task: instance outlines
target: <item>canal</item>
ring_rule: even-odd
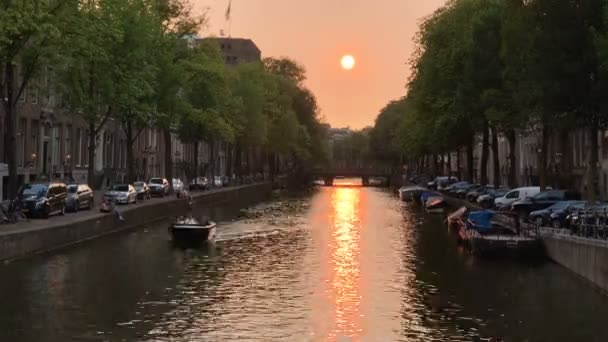
[[[109,236],[56,252],[0,266],[0,341],[376,341],[466,341],[489,340],[522,341],[608,341],[608,298],[594,290],[589,284],[556,264],[545,262],[483,260],[466,254],[449,234],[441,217],[427,216],[403,205],[386,190],[351,186],[316,189],[312,194],[261,204],[237,220],[238,207],[215,208],[209,213],[221,220],[218,243],[212,248],[186,249],[173,245],[164,224]]]

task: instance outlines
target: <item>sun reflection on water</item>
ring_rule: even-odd
[[[335,302],[335,325],[330,337],[335,339],[346,336],[351,337],[359,337],[362,331],[360,321],[360,307],[361,297],[359,292],[360,280],[359,256],[360,250],[360,230],[359,210],[361,190],[357,188],[336,188],[332,195],[333,225],[333,238],[330,243],[331,249],[331,261],[333,265],[333,278],[332,282]]]

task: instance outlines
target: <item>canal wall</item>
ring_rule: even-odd
[[[115,215],[91,211],[60,217],[53,217],[47,220],[31,220],[11,226],[0,227],[0,260],[8,260],[20,258],[70,245],[119,231],[131,229],[169,218],[186,214],[189,210],[187,201],[173,197],[140,202],[137,206],[120,206],[119,209],[125,221],[120,221]],[[202,211],[209,206],[215,206],[233,201],[242,201],[248,199],[252,201],[261,201],[269,198],[272,192],[272,183],[261,183],[249,185],[220,189],[193,194],[192,212]]]
[[[591,282],[595,286],[604,292],[608,294],[608,241],[575,236],[570,235],[569,230],[548,228],[540,228],[539,230],[546,255],[553,261]],[[446,201],[450,206],[455,208],[463,206],[476,210],[481,208],[464,200],[445,196]]]
[[[541,236],[548,256],[554,261],[586,279],[590,281],[604,292],[608,293],[608,242],[603,240],[593,239],[570,235],[569,231],[565,230],[548,228],[541,228]]]

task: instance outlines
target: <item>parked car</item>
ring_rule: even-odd
[[[462,181],[454,183],[453,183],[443,189],[443,192],[449,195],[454,195],[454,192],[458,190],[463,187],[470,185],[470,183],[466,181]]]
[[[466,199],[466,195],[471,191],[480,188],[480,185],[476,184],[471,184],[462,187],[454,191],[454,196],[461,199]]]
[[[206,177],[196,177],[190,182],[189,186],[189,190],[205,190],[209,187],[209,183]]]
[[[66,200],[68,196],[67,188],[64,182],[51,182],[49,183],[41,183],[27,184],[22,187],[19,192],[19,199],[21,203],[22,212],[28,216],[35,217],[40,217],[47,218],[52,215],[57,214],[65,215],[66,204]]]
[[[477,199],[477,203],[482,207],[488,209],[494,207],[496,197],[497,198],[502,197],[511,190],[509,189],[504,189],[500,188],[502,189],[489,190],[486,194],[482,195],[480,195]]]
[[[532,196],[526,196],[523,198],[513,202],[511,205],[511,210],[517,213],[520,217],[525,218],[533,211],[544,209],[550,207],[556,203],[561,201],[580,200],[581,198],[580,193],[563,190],[550,190],[546,191],[540,192]]]
[[[94,194],[91,188],[86,184],[69,184],[67,188],[68,195],[66,201],[66,211],[76,212],[83,208],[90,209],[94,208]]]
[[[530,221],[542,226],[546,226],[549,225],[554,228],[567,228],[568,226],[566,220],[569,214],[585,207],[586,201],[560,201],[549,207],[544,209],[534,211],[530,213],[529,218]]]
[[[494,201],[496,207],[501,210],[507,209],[511,209],[511,204],[517,201],[525,198],[534,196],[540,192],[540,187],[519,187],[521,188],[516,188],[507,192],[504,196],[500,197],[496,197]]]
[[[227,187],[225,186],[229,186],[230,182],[230,180],[228,176],[221,176],[221,178],[222,186]]]
[[[427,183],[427,187],[430,189],[435,190],[443,190],[452,184],[458,182],[457,178],[452,176],[448,177],[447,176],[443,176],[441,177],[437,177],[432,181]]]
[[[486,186],[481,186],[473,188],[468,191],[466,195],[466,199],[471,202],[475,202],[479,196],[484,195],[494,190],[494,186],[492,185],[484,185]]]
[[[147,199],[151,199],[151,192],[149,187],[146,182],[140,181],[133,183],[133,185],[137,193],[137,198],[143,200]]]
[[[148,183],[147,183],[150,189],[150,192],[152,196],[158,196],[162,197],[168,195],[169,193],[170,185],[169,187],[169,182],[164,178],[155,177],[150,179]]]
[[[222,187],[223,185],[223,184],[222,180],[220,176],[215,176],[214,179],[213,185],[216,187]]]
[[[113,186],[110,190],[103,194],[106,201],[114,202],[118,204],[122,204],[137,203],[137,193],[133,185],[127,184],[118,184]]]
[[[597,203],[591,204],[587,203],[582,207],[578,207],[576,210],[574,209],[567,215],[566,220],[566,225],[571,229],[576,230],[576,226],[583,222],[590,225],[605,225],[608,221],[608,203]]]

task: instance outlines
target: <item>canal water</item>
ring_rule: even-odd
[[[389,191],[348,185],[316,189],[312,194],[260,204],[234,220],[238,207],[216,208],[209,213],[221,221],[217,245],[201,249],[188,249],[172,244],[165,224],[114,235],[60,251],[0,266],[0,341],[375,341],[608,341],[608,298],[594,290],[589,284],[556,264],[545,262],[483,260],[468,254],[457,245],[440,216],[428,216],[401,204]]]

